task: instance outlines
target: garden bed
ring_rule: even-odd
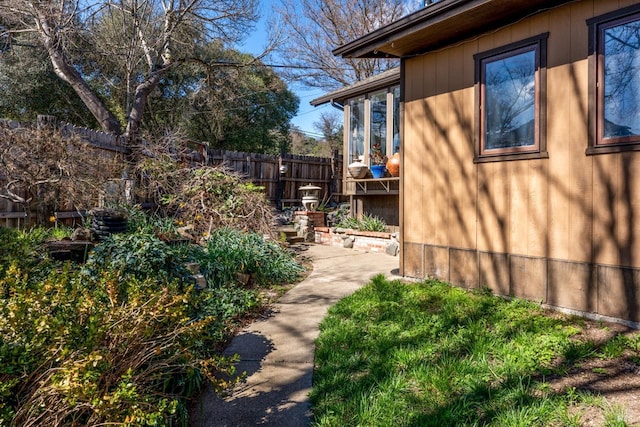
[[[316,243],[325,245],[342,247],[369,252],[382,252],[394,256],[398,255],[399,251],[398,233],[365,231],[332,227],[315,227],[314,231]]]

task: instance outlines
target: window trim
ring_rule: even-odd
[[[475,67],[475,120],[476,124],[474,158],[474,163],[499,161],[544,158],[548,157],[546,142],[546,73],[547,41],[549,33],[547,32],[529,38],[474,55]],[[484,106],[484,64],[489,60],[498,60],[510,57],[530,50],[534,51],[536,59],[535,73],[534,77],[536,86],[534,105],[534,146],[509,147],[489,150],[484,149],[485,140],[484,135],[485,119],[483,110]]]
[[[587,20],[589,35],[588,57],[589,69],[588,94],[589,98],[588,111],[588,145],[586,151],[587,155],[632,151],[640,151],[640,135],[629,137],[604,138],[604,85],[600,84],[604,79],[604,30],[627,23],[640,20],[640,5],[634,5],[601,15]]]

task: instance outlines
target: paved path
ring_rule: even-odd
[[[306,253],[312,260],[314,268],[312,273],[302,282],[285,294],[274,307],[274,314],[268,318],[259,320],[246,327],[231,343],[226,354],[240,354],[238,372],[247,372],[247,379],[234,390],[231,397],[224,399],[219,398],[210,390],[205,390],[199,404],[192,408],[190,418],[192,427],[217,427],[268,426],[288,427],[309,426],[311,416],[308,394],[311,390],[314,359],[315,341],[319,333],[318,326],[330,306],[368,282],[371,277],[380,273],[390,276],[397,274],[398,258],[381,253],[368,253],[328,246],[311,245]]]

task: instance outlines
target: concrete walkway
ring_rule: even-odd
[[[204,391],[199,404],[194,405],[190,413],[191,427],[207,427],[276,426],[281,427],[308,426],[312,417],[308,397],[311,388],[314,359],[315,341],[319,333],[318,326],[329,307],[367,283],[372,276],[382,273],[389,277],[397,275],[398,258],[381,253],[368,253],[328,246],[310,245],[305,254],[312,259],[314,268],[309,276],[283,296],[274,307],[272,316],[257,321],[246,327],[231,343],[225,354],[240,354],[238,373],[246,372],[247,380],[236,387],[229,398],[221,399],[209,389]]]

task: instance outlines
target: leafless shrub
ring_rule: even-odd
[[[193,164],[193,150],[184,143],[177,142],[173,136],[157,142],[145,149],[145,157],[137,164],[136,172],[141,184],[139,197],[151,197],[163,207],[166,215],[173,216],[179,226],[196,240],[207,237],[216,228],[227,227],[266,234],[271,234],[274,221],[273,207],[267,199],[262,188],[247,181],[239,174],[219,166],[206,166]]]
[[[36,223],[44,224],[54,210],[87,210],[96,206],[104,191],[104,184],[108,179],[121,177],[121,159],[112,152],[99,149],[74,136],[63,136],[55,129],[38,129],[22,128],[10,129],[0,127],[0,197],[22,206],[26,214],[36,212]]]

